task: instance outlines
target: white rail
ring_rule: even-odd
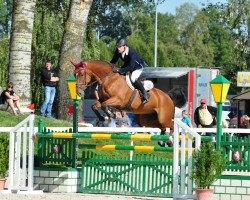
[[[196,150],[200,148],[201,140],[201,136],[196,132],[188,126],[181,121],[180,119],[175,119],[174,122],[174,147],[173,168],[173,199],[196,199],[192,192],[193,184],[191,179],[190,178],[192,174],[192,148],[193,136],[195,139],[195,150]],[[181,163],[181,167],[179,169],[179,146],[181,146],[181,156],[180,161]],[[179,135],[181,132],[181,140],[179,140]],[[186,158],[186,147],[188,147],[187,150],[187,159]],[[188,159],[188,165],[186,167],[186,163],[186,159],[187,161]],[[180,189],[179,186],[179,175],[180,177]],[[186,168],[187,167],[188,172],[186,176],[186,174]],[[185,185],[187,182],[187,191]],[[188,140],[186,140],[186,135],[188,138]]]
[[[7,190],[1,191],[4,193],[25,193],[29,194],[32,193],[42,193],[42,191],[33,191],[33,179],[34,157],[34,143],[32,137],[34,133],[34,114],[30,115],[16,126],[10,130],[9,149],[9,169],[8,173],[9,175],[7,180],[8,184],[7,185]]]

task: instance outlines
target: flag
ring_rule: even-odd
[[[71,115],[72,114],[74,113],[74,109],[73,105],[69,105],[68,107],[67,105],[67,114]]]
[[[32,110],[36,109],[35,108],[35,104],[34,103],[29,105],[26,107]]]

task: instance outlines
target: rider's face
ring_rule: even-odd
[[[125,51],[126,47],[127,46],[118,46],[117,48],[119,53],[123,53]]]

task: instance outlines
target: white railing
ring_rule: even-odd
[[[193,185],[191,177],[192,173],[192,154],[193,148],[192,146],[193,140],[195,137],[195,150],[199,149],[200,148],[201,140],[201,136],[196,132],[188,126],[185,124],[179,119],[175,119],[174,122],[174,145],[173,168],[173,199],[196,199],[192,192]],[[178,177],[180,176],[180,189],[179,186],[179,181]],[[181,163],[180,169],[179,166],[179,159]],[[186,160],[189,160],[188,161],[188,165],[186,166]],[[181,134],[181,141],[179,138],[180,132]],[[180,156],[180,160],[179,157],[179,151],[181,151]],[[187,167],[187,172],[187,176],[186,173],[186,167]],[[185,185],[185,184],[187,184],[187,190]],[[187,159],[186,159],[186,155],[187,155]]]
[[[34,133],[34,114],[32,114],[25,119],[16,126],[10,130],[9,147],[9,167],[7,183],[7,190],[1,191],[4,193],[34,193],[33,187],[33,180],[34,158],[34,143],[32,137]],[[37,191],[35,193],[40,193],[43,191]]]

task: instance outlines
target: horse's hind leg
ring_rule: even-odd
[[[161,135],[166,134],[166,129],[169,128],[170,130],[170,135],[174,134],[173,133],[174,125],[173,121],[174,111],[174,107],[173,105],[173,109],[170,105],[168,109],[164,108],[160,108],[156,109],[156,111],[158,115],[158,120],[161,125]],[[166,142],[167,146],[172,146],[172,141],[171,139]],[[163,141],[159,141],[158,144],[161,146],[165,146],[165,143]]]
[[[99,101],[96,101],[91,107],[93,111],[96,115],[98,117],[99,121],[105,121],[104,117],[102,116],[98,110],[98,107],[101,107],[101,105]]]

